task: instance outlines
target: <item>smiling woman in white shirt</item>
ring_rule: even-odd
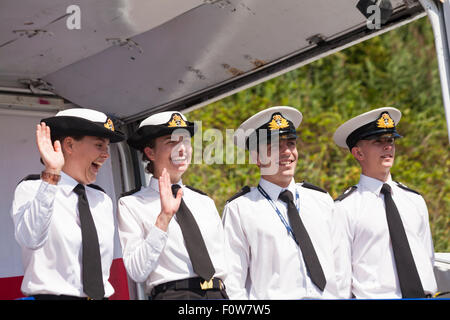
[[[108,146],[110,142],[118,142],[125,139],[124,135],[114,129],[113,121],[104,114],[95,110],[75,108],[61,111],[53,117],[44,119],[37,125],[36,136],[37,145],[45,168],[40,175],[30,175],[19,183],[15,191],[11,212],[15,228],[15,236],[22,249],[24,273],[21,289],[24,294],[39,299],[65,300],[82,299],[106,299],[114,293],[114,289],[108,281],[111,264],[113,259],[114,233],[114,222],[112,201],[100,188],[94,185],[98,171],[109,156]]]
[[[330,299],[340,298],[344,274],[340,271],[342,265],[339,252],[343,234],[339,224],[335,217],[333,200],[327,192],[306,182],[296,183],[294,179],[295,170],[299,156],[296,145],[296,131],[302,119],[302,113],[291,107],[272,107],[258,113],[247,120],[240,126],[235,135],[235,142],[241,141],[255,158],[261,173],[261,178],[257,187],[245,187],[228,201],[224,209],[223,218],[226,243],[226,255],[230,269],[226,284],[231,299]],[[263,150],[267,146],[267,156]]]
[[[374,299],[423,298],[436,294],[437,286],[433,271],[434,259],[434,249],[432,240],[426,203],[420,194],[398,182],[393,181],[390,173],[395,157],[395,140],[401,137],[396,129],[402,113],[396,108],[387,107],[373,110],[360,115],[347,121],[336,130],[334,140],[339,147],[348,148],[363,170],[358,184],[350,188],[336,199],[336,211],[344,221],[346,232],[349,264],[348,269],[353,272],[348,288],[348,295],[357,298]]]
[[[118,228],[123,251],[123,260],[129,276],[136,282],[145,282],[145,291],[150,299],[227,299],[224,283],[226,275],[223,228],[214,201],[202,192],[184,185],[181,178],[190,165],[192,152],[191,137],[195,132],[195,126],[180,113],[175,111],[168,111],[153,115],[142,121],[138,130],[127,140],[130,146],[141,151],[147,164],[147,170],[152,176],[148,185],[119,199]]]

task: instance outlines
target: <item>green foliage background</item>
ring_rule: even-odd
[[[288,105],[299,109],[303,114],[303,121],[300,127],[298,144],[299,160],[295,177],[296,181],[306,180],[328,190],[334,199],[348,187],[358,182],[360,171],[359,167],[349,152],[336,146],[331,138],[339,125],[352,117],[372,109],[385,106],[395,106],[403,112],[398,131],[405,137],[397,142],[396,162],[391,172],[395,179],[422,193],[428,205],[435,251],[450,251],[450,212],[449,145],[432,30],[427,18],[423,18],[408,25],[369,40],[281,76],[189,113],[188,118],[192,121],[201,119],[203,129],[218,128],[226,138],[225,128],[235,129],[245,120],[260,110],[277,105]],[[218,211],[222,212],[226,200],[245,185],[255,186],[259,180],[259,171],[255,165],[203,164],[193,164],[183,177],[183,182],[205,191],[215,200]],[[203,139],[203,149],[212,143]]]

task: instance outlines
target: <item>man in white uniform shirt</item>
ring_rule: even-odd
[[[129,276],[136,282],[145,282],[145,290],[151,299],[228,299],[223,282],[226,276],[223,229],[219,215],[212,199],[202,192],[182,184],[181,176],[190,166],[192,152],[191,137],[195,131],[194,124],[188,121],[180,112],[168,111],[153,115],[142,121],[138,129],[128,140],[129,145],[143,152],[143,159],[148,162],[146,170],[153,175],[148,186],[119,199],[119,233],[123,251],[123,260]]]
[[[362,171],[359,182],[336,199],[336,212],[345,222],[348,253],[352,275],[348,294],[357,298],[369,299],[422,298],[432,295],[438,290],[433,272],[434,252],[426,203],[420,194],[398,182],[392,180],[390,170],[394,163],[395,153],[395,140],[401,137],[396,129],[401,117],[401,112],[395,108],[386,107],[372,110],[347,121],[335,131],[334,140],[339,147],[348,148],[361,167]]]
[[[105,299],[113,294],[114,290],[108,280],[113,257],[114,241],[114,221],[112,201],[100,188],[92,184],[96,179],[97,173],[109,156],[109,143],[124,140],[124,135],[114,130],[114,123],[104,114],[95,110],[77,108],[61,111],[53,117],[43,119],[37,126],[36,139],[41,158],[45,168],[40,175],[29,175],[16,186],[11,212],[14,222],[16,238],[22,248],[23,263],[25,271],[21,289],[24,294],[39,299],[65,300],[82,299]]]
[[[302,119],[302,113],[291,107],[274,107],[262,111],[245,121],[235,133],[235,144],[249,150],[256,161],[261,173],[261,178],[257,187],[245,187],[228,201],[224,209],[223,218],[226,243],[226,257],[230,268],[226,283],[228,293],[231,299],[289,299],[318,298],[331,299],[340,297],[340,283],[345,275],[340,273],[339,244],[342,238],[342,232],[335,220],[333,208],[333,200],[327,192],[306,182],[296,184],[294,177],[298,156],[296,145],[296,130]],[[267,146],[267,159],[265,150]]]

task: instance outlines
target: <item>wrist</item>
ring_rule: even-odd
[[[162,230],[166,232],[168,228],[168,226],[172,217],[170,215],[166,214],[161,211],[155,223],[155,226]]]
[[[42,171],[50,174],[59,175],[60,175],[61,169],[59,168],[55,168],[45,167],[44,171]]]
[[[41,172],[41,180],[54,185],[58,184],[58,183],[61,178],[61,176],[58,172],[58,174],[51,172],[47,172],[49,171],[45,170]]]

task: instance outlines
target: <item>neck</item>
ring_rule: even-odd
[[[181,175],[171,175],[170,178],[171,184],[175,184],[179,182],[181,180],[181,176],[183,175],[179,174]],[[153,174],[154,178],[155,178],[159,180],[160,176],[162,175],[160,174],[153,173],[155,174]]]
[[[80,184],[86,185],[90,183],[91,182],[83,181],[79,176],[81,175],[77,174],[77,170],[69,165],[65,164],[61,170],[61,172],[63,172],[75,180]],[[95,182],[94,180],[92,183]]]
[[[287,188],[292,180],[292,177],[288,178],[280,177],[277,175],[262,175],[261,177],[270,182],[283,188]]]
[[[383,182],[387,182],[389,178],[390,174],[390,172],[389,170],[385,172],[384,171],[378,172],[370,172],[363,170],[362,169],[362,174],[364,174],[366,176],[379,180]]]

